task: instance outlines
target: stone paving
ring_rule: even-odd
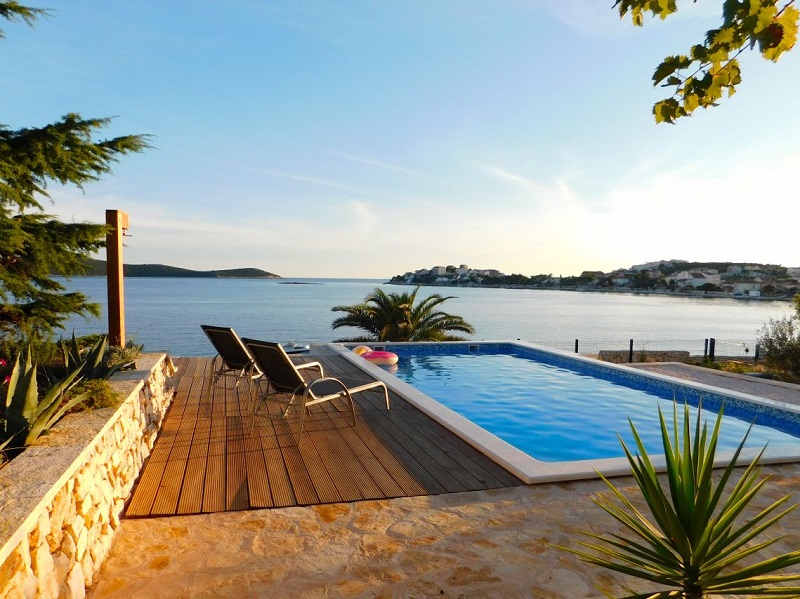
[[[778,401],[800,405],[800,385],[760,378],[749,375],[725,372],[688,364],[676,363],[637,363],[626,365],[628,366],[699,383],[752,395],[763,397]]]
[[[574,599],[602,597],[597,585],[619,594],[620,583],[631,584],[630,579],[586,565],[553,545],[574,546],[581,530],[600,533],[620,530],[615,521],[593,503],[590,496],[609,492],[601,480],[523,486],[490,491],[306,507],[123,521],[108,559],[88,597],[95,599],[168,597],[172,599],[224,597],[337,598],[414,598],[435,597],[464,598],[514,597]],[[772,476],[753,506],[762,508],[799,487],[800,464],[764,467],[763,472]],[[800,548],[800,510],[793,511],[769,534],[786,536],[768,550],[769,556]],[[615,479],[614,484],[633,492],[631,477]]]
[[[604,532],[618,529],[616,523],[590,500],[591,494],[607,492],[601,480],[525,486],[499,490],[345,504],[123,521],[109,558],[89,596],[93,598],[126,598],[265,597],[306,598],[448,597],[453,598],[514,597],[579,599],[602,596],[594,584],[618,591],[622,577],[587,566],[552,545],[574,545],[580,531]],[[762,508],[800,484],[800,465],[764,468],[774,477],[756,503]],[[774,550],[787,551],[800,547],[800,514],[797,510],[785,518],[773,534],[786,534]],[[631,491],[631,478],[616,479],[614,483]]]

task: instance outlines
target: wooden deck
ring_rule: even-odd
[[[357,427],[351,427],[350,413],[344,404],[329,402],[311,408],[299,446],[292,439],[292,420],[280,419],[276,403],[270,408],[271,418],[264,415],[252,420],[246,385],[226,391],[217,388],[212,399],[208,387],[209,358],[178,358],[176,394],[152,452],[146,463],[125,513],[126,518],[204,513],[450,493],[521,485],[521,481],[401,398],[391,393],[391,410],[386,410],[382,392],[370,391],[353,396],[357,403]],[[331,351],[306,358],[322,361],[326,375],[369,380],[367,375]]]

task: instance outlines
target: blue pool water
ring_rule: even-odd
[[[412,346],[388,345],[386,349],[399,354],[397,377],[536,459],[547,462],[556,462],[616,457],[623,455],[617,433],[629,444],[633,443],[627,418],[633,421],[649,452],[663,454],[657,411],[659,405],[671,424],[674,399],[679,402],[679,417],[684,402],[690,404],[693,424],[698,402],[702,399],[703,410],[710,428],[721,403],[725,405],[719,450],[737,447],[751,423],[755,422],[746,447],[760,448],[769,442],[770,447],[800,445],[800,419],[798,415],[736,399],[614,369],[604,365],[578,361],[565,356],[530,349],[510,344]]]

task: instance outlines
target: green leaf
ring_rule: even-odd
[[[655,86],[679,70],[689,67],[692,61],[686,56],[667,56],[656,69],[652,77]]]
[[[666,122],[669,123],[674,123],[676,118],[678,117],[678,102],[673,98],[669,98],[658,102],[653,106],[653,112],[656,123]]]

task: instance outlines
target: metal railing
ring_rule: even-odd
[[[691,357],[700,357],[710,359],[730,358],[752,360],[757,362],[760,358],[758,344],[753,340],[748,341],[736,340],[722,340],[713,338],[682,340],[657,340],[616,338],[612,339],[530,340],[531,342],[556,349],[592,356],[597,356],[604,352],[629,352],[630,362],[637,361],[649,354],[661,352],[688,352]]]

